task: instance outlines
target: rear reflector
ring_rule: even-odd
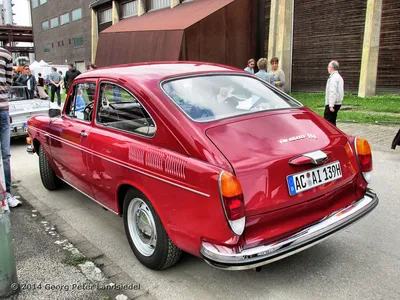
[[[360,163],[361,169],[364,172],[368,172],[372,171],[373,167],[372,162],[372,152],[369,144],[368,141],[362,138],[356,137],[355,142],[356,150],[358,158]]]
[[[231,229],[235,234],[240,235],[243,233],[245,225],[245,209],[243,193],[241,185],[238,179],[233,175],[227,172],[223,171],[220,175],[219,182],[220,195],[225,215],[229,224]]]
[[[367,140],[364,139],[356,136],[355,141],[355,148],[361,171],[362,171],[365,180],[369,183],[371,182],[371,172],[373,168],[372,157],[372,153],[371,148]]]

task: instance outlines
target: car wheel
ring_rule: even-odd
[[[129,243],[136,257],[142,264],[151,269],[160,270],[170,267],[177,263],[181,256],[182,252],[172,241],[169,237],[156,212],[148,199],[140,192],[133,189],[129,189],[125,197],[123,211],[125,229]]]
[[[46,189],[51,190],[55,190],[61,187],[62,183],[62,182],[56,175],[50,163],[42,146],[40,146],[39,151],[39,166],[41,178],[43,184]]]

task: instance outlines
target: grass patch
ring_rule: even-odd
[[[61,263],[68,265],[76,267],[77,266],[80,264],[83,264],[90,260],[89,259],[81,255],[76,255],[73,254],[69,255],[61,261],[63,262]]]
[[[364,111],[380,112],[395,113],[400,113],[400,95],[394,94],[384,94],[372,97],[360,98],[356,95],[350,94],[345,94],[343,102],[343,105],[348,106],[353,106],[357,107],[357,110]],[[325,104],[325,93],[296,93],[291,93],[291,96],[303,103],[306,106],[314,110],[317,108],[322,108]]]
[[[378,114],[371,114],[367,112],[358,111],[344,111],[340,110],[338,114],[338,121],[345,120],[355,121],[357,123],[379,123],[383,124],[385,123],[400,124],[400,114],[397,116]],[[324,109],[320,108],[316,108],[318,109],[312,109],[320,115],[323,116],[324,113]]]
[[[83,264],[90,261],[94,263],[97,267],[101,267],[102,265],[95,262],[95,260],[100,258],[104,256],[103,254],[97,255],[99,256],[90,257],[86,257],[81,254],[71,254],[64,258],[62,262],[63,263],[67,265],[73,266],[77,267],[79,264]]]

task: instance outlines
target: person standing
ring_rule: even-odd
[[[70,87],[72,82],[75,78],[81,74],[81,72],[75,68],[73,64],[68,64],[68,71],[66,71],[66,73],[64,83],[65,88],[68,92],[69,87]]]
[[[278,57],[272,57],[270,61],[272,68],[272,70],[270,74],[270,83],[272,84],[282,91],[284,91],[285,77],[284,71],[279,69],[279,61]]]
[[[21,205],[21,201],[15,198],[11,193],[11,187],[10,150],[10,118],[9,113],[8,92],[12,83],[12,69],[13,65],[11,53],[4,48],[0,47],[0,137],[2,160],[4,171],[5,180],[6,188],[6,195],[7,201],[9,206],[13,208]]]
[[[328,71],[330,75],[327,81],[326,87],[325,104],[324,118],[336,127],[336,122],[338,111],[340,110],[344,96],[344,83],[343,79],[339,73],[339,63],[334,60],[329,63],[328,67]]]
[[[57,102],[58,106],[62,106],[61,105],[60,86],[62,81],[62,78],[58,72],[57,74],[57,68],[53,67],[51,69],[52,71],[49,76],[50,84],[51,88],[51,95],[50,100],[53,104],[54,102],[54,95],[57,94]]]
[[[19,76],[15,83],[18,86],[26,86],[27,88],[28,95],[28,99],[33,99],[35,94],[36,88],[36,80],[35,76],[33,76],[30,70],[29,66],[25,66],[24,69],[24,73]]]
[[[250,59],[249,59],[247,63],[247,67],[243,70],[248,72],[250,72],[248,73],[254,74],[255,61],[256,60],[252,58]]]
[[[47,99],[48,97],[47,93],[44,90],[44,78],[43,78],[41,73],[38,73],[37,88],[38,94],[40,99]]]
[[[257,66],[259,70],[255,75],[263,79],[268,82],[270,82],[270,75],[266,72],[268,61],[266,58],[260,58],[257,62]]]

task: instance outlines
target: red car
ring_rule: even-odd
[[[377,206],[379,197],[367,187],[371,179],[372,163],[371,149],[367,141],[361,138],[348,136],[294,99],[257,77],[240,70],[220,65],[191,62],[173,62],[127,65],[100,69],[84,73],[77,78],[70,89],[63,110],[50,109],[49,116],[35,116],[28,121],[28,131],[32,142],[27,152],[39,154],[40,174],[44,187],[50,190],[60,188],[63,180],[107,209],[123,216],[127,237],[134,253],[140,262],[151,269],[163,269],[174,265],[184,251],[203,258],[206,262],[215,267],[235,270],[256,268],[298,252],[319,242],[360,219]]]

